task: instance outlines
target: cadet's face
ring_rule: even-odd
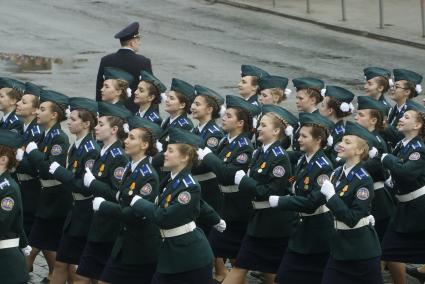
[[[140,137],[140,130],[136,128],[130,131],[127,138],[124,140],[125,152],[128,155],[132,156],[138,154],[139,154],[142,149],[141,144],[147,142],[143,142]]]
[[[153,100],[153,96],[149,95],[148,88],[149,88],[148,84],[151,84],[142,80],[138,85],[138,87],[135,92],[134,100],[135,104],[142,105],[148,104],[149,103]]]
[[[185,104],[180,102],[177,96],[175,91],[170,91],[167,95],[167,97],[165,101],[165,105],[164,109],[165,111],[170,113],[174,113],[182,109],[183,109]]]
[[[296,98],[296,102],[297,110],[301,112],[307,112],[310,108],[312,104],[312,100],[307,94],[305,89],[304,89],[297,91]]]
[[[379,85],[378,80],[376,77],[375,78],[371,78],[371,79],[366,81],[365,86],[364,84],[365,95],[373,97],[375,97],[382,93],[383,89],[383,87]]]
[[[300,148],[301,151],[306,152],[311,152],[311,151],[315,146],[318,142],[319,144],[321,142],[316,139],[314,139],[311,133],[312,131],[312,127],[310,126],[302,126],[299,132],[299,136],[298,140]]]
[[[347,135],[343,136],[342,140],[339,144],[338,151],[338,157],[345,159],[352,158],[356,156],[361,154],[360,143],[361,143],[360,138],[354,135]]]
[[[107,119],[107,116],[102,116],[98,119],[98,123],[95,128],[95,135],[97,140],[102,141],[106,140],[107,139],[113,135],[113,129]]]
[[[407,81],[402,80],[401,81],[397,81],[395,82],[393,87],[390,90],[390,98],[396,102],[402,101],[403,100],[409,97],[409,91],[405,89],[405,82]]]
[[[354,118],[357,123],[364,127],[368,129],[376,124],[376,120],[374,124],[373,122],[375,121],[371,118],[369,109],[361,109],[363,110],[358,110]]]
[[[181,155],[177,144],[169,144],[165,153],[164,154],[164,167],[168,168],[168,169],[172,170],[179,167],[185,159],[184,160],[185,157]]]
[[[397,127],[400,132],[405,133],[403,132],[408,132],[414,130],[420,129],[421,124],[417,121],[417,114],[415,111],[411,110],[409,110],[404,113],[403,117],[401,117],[398,123],[398,125]]]
[[[231,108],[227,108],[224,115],[222,118],[222,129],[227,133],[231,132],[232,131],[237,128],[238,121],[235,110]]]
[[[119,99],[120,93],[116,88],[113,79],[108,79],[103,82],[103,86],[101,90],[101,95],[102,101],[109,102],[114,102]]]
[[[12,89],[8,88],[1,88],[0,91],[0,110],[6,110],[13,106],[14,100],[10,99],[10,97],[6,94]]]
[[[329,107],[328,103],[329,101],[329,97],[325,97],[323,101],[319,104],[319,112],[322,116],[327,117],[329,117],[332,113],[332,109]]]
[[[279,133],[279,129],[276,129],[273,124],[273,120],[270,116],[264,115],[261,119],[258,129],[258,139],[262,142],[266,144],[269,144]]]
[[[191,106],[191,110],[192,116],[194,119],[200,119],[204,117],[207,113],[209,108],[205,100],[202,96],[197,96]]]
[[[54,118],[54,114],[51,110],[51,102],[44,102],[42,103],[41,103],[39,108],[36,113],[37,117],[37,123],[42,125],[46,125],[51,122]]]
[[[260,104],[264,105],[275,104],[274,98],[270,89],[265,89],[261,91],[260,95],[258,100]]]
[[[242,96],[246,97],[256,93],[258,86],[256,85],[252,85],[253,76],[243,76],[245,77],[241,77],[241,79],[239,83],[238,84],[239,94]]]
[[[33,107],[33,102],[35,98],[33,95],[27,94],[23,96],[22,96],[21,100],[17,102],[16,113],[17,115],[23,117],[27,117],[33,115],[35,115],[37,111],[37,108]]]
[[[80,119],[78,110],[73,110],[70,115],[67,122],[68,128],[71,134],[76,134],[80,133],[84,128],[84,124],[85,125],[81,118]]]

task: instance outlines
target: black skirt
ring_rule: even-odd
[[[134,265],[136,266],[126,265],[122,264],[115,260],[114,258],[110,257],[104,269],[100,278],[104,282],[116,284],[122,283],[129,284],[150,284],[152,280],[154,274],[156,270],[156,263],[152,263],[141,265]]]
[[[213,266],[209,265],[202,268],[186,272],[181,273],[169,274],[165,274],[156,272],[153,277],[151,284],[201,284],[199,283],[206,284],[213,284],[212,271],[212,267]]]
[[[323,276],[323,272],[327,262],[329,258],[329,253],[309,254],[301,254],[289,251],[286,251],[280,264],[277,275],[277,279],[279,284],[293,284],[304,283],[315,284],[320,283]]]
[[[331,257],[329,257],[323,276],[321,283],[326,284],[357,284],[361,283],[376,284],[383,284],[382,273],[381,275],[380,257],[370,258],[372,259],[342,261],[336,260]]]
[[[385,218],[387,219],[378,220],[377,219],[374,227],[379,239],[380,243],[382,243],[383,239],[388,228],[388,224],[389,224],[391,218]]]
[[[237,256],[235,266],[239,268],[275,274],[277,271],[283,255],[286,250],[288,244],[289,238],[278,238],[274,239],[258,238],[246,235],[242,242],[239,252]]]
[[[99,280],[105,266],[108,260],[112,250],[114,243],[103,243],[87,241],[86,245],[77,268],[77,274],[88,278],[93,279]]]
[[[79,237],[69,236],[64,234],[61,239],[57,253],[56,260],[64,263],[77,265],[84,250],[86,242],[86,237]]]
[[[389,261],[409,263],[417,264],[421,264],[425,263],[425,231],[416,232],[412,233],[399,233],[389,229],[386,233],[382,242],[382,260]],[[422,218],[419,215],[418,218]]]
[[[215,257],[234,259],[237,257],[241,244],[246,232],[247,223],[241,222],[228,222],[226,229],[222,234],[216,230],[211,230],[209,237],[209,241]]]
[[[37,217],[34,222],[29,237],[29,244],[33,247],[42,250],[57,251],[62,236],[62,232],[65,219],[61,218],[62,219],[43,219]]]

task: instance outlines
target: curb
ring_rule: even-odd
[[[240,3],[227,0],[216,0],[216,3],[218,3],[235,7],[249,10],[264,13],[270,14],[290,19],[304,22],[312,24],[323,27],[327,29],[339,32],[347,33],[355,35],[373,39],[407,46],[421,49],[425,49],[425,44],[420,43],[387,36],[360,30],[353,29],[334,25],[298,16],[296,16],[276,11],[247,4]]]

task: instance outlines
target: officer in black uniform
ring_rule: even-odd
[[[105,56],[101,59],[97,77],[96,90],[96,100],[101,101],[101,90],[104,80],[103,76],[105,67],[117,67],[130,73],[134,78],[138,78],[141,71],[143,70],[152,73],[151,60],[143,55],[136,54],[139,50],[140,46],[141,36],[139,33],[139,22],[133,22],[113,36],[121,42],[121,47],[117,52]],[[126,107],[134,113],[137,112],[138,107],[134,103],[134,94],[130,99],[126,101]],[[134,81],[130,86],[133,94],[136,89],[138,82]]]

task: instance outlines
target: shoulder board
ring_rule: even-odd
[[[152,171],[149,165],[148,164],[144,164],[140,167],[139,172],[143,175],[141,176],[146,176],[152,174]]]
[[[238,143],[239,147],[248,146],[249,144],[249,142],[247,138],[243,137],[242,136],[239,140],[238,138]]]
[[[379,143],[382,143],[382,141],[380,137],[378,136],[380,135],[375,135],[376,138]]]
[[[422,148],[422,144],[419,142],[421,141],[417,141],[410,146],[415,150],[421,148]]]
[[[284,151],[281,146],[277,146],[273,148],[272,147],[272,151],[275,157],[279,157],[284,155]]]
[[[94,149],[95,149],[95,147],[92,141],[91,140],[87,141],[84,145],[85,151],[88,152]]]
[[[189,125],[189,123],[187,119],[188,118],[183,118],[185,117],[178,119],[178,122],[180,126]]]
[[[343,133],[345,132],[345,128],[344,125],[340,125],[336,127],[335,130],[336,134],[338,134],[338,135]]]
[[[258,106],[258,102],[256,101],[251,102],[252,105]]]
[[[360,180],[361,180],[369,176],[367,172],[362,168],[360,168],[360,170],[359,168],[355,174],[356,177]]]
[[[58,129],[54,129],[54,130],[50,132],[51,139],[52,138],[53,138],[60,135],[60,130]]]
[[[322,167],[329,165],[328,161],[323,157],[319,157],[315,162],[320,168],[324,168]]]
[[[7,187],[11,185],[10,184],[8,180],[9,179],[4,178],[6,179],[3,179],[0,183],[0,189],[2,190]]]
[[[220,129],[215,125],[211,125],[213,126],[209,126],[208,129],[209,132],[212,133],[220,132]]]
[[[252,154],[252,158],[256,158],[255,157],[259,152],[259,150],[257,149],[255,149]]]
[[[19,119],[15,114],[13,115],[11,115],[9,119],[11,123],[14,123],[20,120]]]
[[[153,121],[160,118],[156,112],[153,112],[149,114],[148,118],[152,120]]]
[[[122,155],[122,151],[118,148],[112,148],[110,152],[111,154],[114,158],[118,156],[121,156]]]
[[[41,130],[39,126],[40,125],[34,125],[36,126],[32,127],[31,132],[31,134],[33,137],[41,134]]]
[[[195,185],[196,183],[191,175],[188,175],[184,177],[183,178],[182,180],[185,186],[188,187],[192,185]]]

